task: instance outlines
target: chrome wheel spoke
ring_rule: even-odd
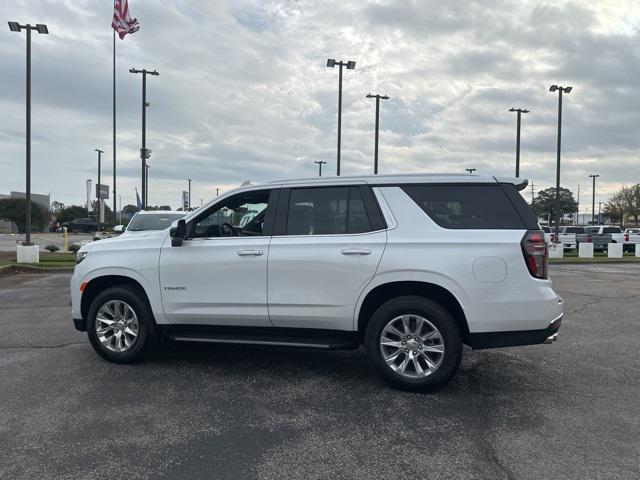
[[[384,326],[379,339],[379,347],[386,364],[396,373],[404,377],[413,378],[423,378],[435,372],[440,366],[444,358],[445,348],[443,337],[435,325],[427,319],[416,314],[403,314],[392,319]]]
[[[101,306],[96,316],[95,327],[95,331],[99,341],[105,349],[118,353],[128,351],[137,341],[139,327],[137,315],[131,306],[121,300],[110,300]]]

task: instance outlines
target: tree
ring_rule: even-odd
[[[147,206],[145,210],[150,211],[170,211],[172,210],[170,206],[168,205],[163,205],[159,206]]]
[[[550,216],[554,218],[556,206],[556,190],[554,186],[546,189],[539,191],[533,202],[532,208],[535,214],[541,218],[546,218]],[[568,214],[571,218],[572,217],[577,208],[577,203],[574,198],[572,192],[568,189],[564,188],[560,188],[560,199],[561,217]]]
[[[9,198],[0,200],[0,219],[4,219],[13,222],[17,225],[20,232],[26,232],[26,213],[27,201],[23,198]],[[31,201],[31,218],[32,230],[43,231],[49,220],[49,213],[44,207],[37,203]]]
[[[52,213],[56,214],[58,213],[65,208],[64,204],[61,202],[57,201],[53,201],[51,204],[51,209]]]
[[[623,189],[610,198],[605,204],[603,210],[604,216],[608,218],[612,223],[623,223],[624,216],[626,207],[625,195]]]
[[[122,209],[122,213],[124,214],[131,215],[135,214],[138,210],[138,209],[135,205],[129,204],[127,205],[125,205]]]
[[[75,205],[65,207],[58,212],[57,215],[56,220],[61,223],[71,221],[77,218],[87,218],[87,212],[86,207]]]

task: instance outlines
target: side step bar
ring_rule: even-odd
[[[240,332],[196,330],[184,330],[164,332],[164,338],[178,342],[189,342],[267,346],[275,346],[329,350],[350,349],[357,349],[359,345],[355,337],[349,332],[338,332],[335,336],[327,333],[315,335],[311,332],[297,332],[286,331],[282,333],[269,331],[264,332],[259,329],[251,329],[244,327]]]

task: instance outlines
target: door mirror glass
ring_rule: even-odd
[[[184,219],[179,219],[176,226],[170,229],[170,234],[172,241],[172,246],[174,247],[181,246],[186,235],[186,223]]]
[[[124,225],[116,225],[113,230],[115,234],[116,233],[122,233],[124,230]]]

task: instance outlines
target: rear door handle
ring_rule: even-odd
[[[261,250],[238,250],[237,253],[240,256],[259,256],[263,255],[263,251]]]
[[[344,255],[367,255],[371,254],[371,250],[367,249],[360,249],[355,248],[351,249],[344,249],[340,252]]]

